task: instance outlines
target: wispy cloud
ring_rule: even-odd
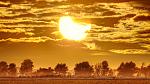
[[[143,54],[150,54],[149,50],[136,49],[127,49],[123,50],[109,50],[112,52],[122,54],[140,54],[138,55]]]
[[[5,39],[0,40],[2,42],[6,41],[17,42],[33,42],[34,43],[45,42],[49,40],[53,40],[54,41],[56,39],[52,39],[48,37],[44,36],[40,37],[35,37],[23,38],[15,39],[11,38]]]
[[[15,34],[20,33],[25,33],[25,35],[33,36],[35,34],[33,33],[31,32],[35,29],[29,29],[21,28],[17,28],[9,29],[11,28],[7,29],[9,28],[5,29],[7,28],[2,28],[1,27],[0,32],[13,33]]]

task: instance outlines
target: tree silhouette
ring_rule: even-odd
[[[68,68],[69,67],[65,64],[57,64],[53,70],[51,67],[47,68],[39,68],[36,72],[32,73],[33,68],[33,64],[32,60],[28,59],[25,59],[21,64],[21,66],[19,72],[20,72],[19,75],[22,76],[31,77],[29,76],[44,77],[65,77],[63,76],[68,77],[66,76],[70,77],[73,75],[70,73],[67,74]],[[75,77],[92,77],[90,76],[99,77],[104,76],[104,77],[108,76],[109,77],[113,77],[115,74],[113,69],[109,68],[109,65],[107,61],[102,61],[102,62],[95,65],[94,69],[92,68],[94,67],[90,65],[89,62],[84,62],[78,63],[76,64],[74,69],[75,75]],[[150,65],[148,66],[144,66],[144,62],[141,67],[141,68],[136,67],[136,65],[135,63],[131,61],[132,62],[122,62],[118,68],[117,70],[118,72],[117,76],[120,77],[131,77],[135,76],[140,77],[144,77],[144,76],[148,78],[150,77]],[[17,70],[15,62],[8,65],[7,62],[3,61],[1,61],[0,64],[0,77],[17,77]],[[95,73],[94,71],[95,68]]]
[[[53,71],[54,71],[50,66],[47,70],[47,68],[40,68],[38,71],[37,69],[36,76],[44,77],[48,77],[53,75]]]
[[[123,61],[118,68],[117,71],[119,72],[118,75],[119,76],[124,76],[125,74],[125,65]]]
[[[112,69],[110,69],[108,73],[109,78],[110,77],[113,77],[114,75],[114,73]]]
[[[146,67],[142,66],[144,67],[141,67],[141,73],[144,74],[145,77],[150,77],[150,65]]]
[[[7,62],[3,61],[1,61],[0,64],[0,76],[5,77],[3,76],[7,76],[7,72],[8,68]]]
[[[31,76],[33,67],[33,64],[32,60],[28,59],[24,60],[21,64],[20,71],[21,75],[26,76]]]
[[[136,64],[131,61],[132,62],[121,63],[121,64],[117,70],[119,72],[118,75],[118,76],[127,77],[132,77],[137,71],[137,69]]]
[[[8,70],[8,75],[12,77],[15,77],[17,74],[16,64],[12,63],[10,65],[9,63]]]
[[[95,75],[96,77],[100,77],[101,76],[101,72],[102,68],[101,63],[97,64],[95,66]]]
[[[66,75],[67,70],[68,72],[68,68],[66,64],[58,64],[56,65],[54,71],[55,69],[56,74],[64,76],[65,75]]]
[[[107,61],[103,61],[102,64],[102,73],[101,71],[102,76],[107,76],[109,71],[109,67],[107,66],[109,66]]]
[[[92,66],[87,62],[81,62],[83,63],[76,64],[74,69],[76,77],[77,76],[87,77],[91,76],[94,71]]]
[[[146,74],[146,77],[150,77],[150,65],[146,67],[146,71],[144,72],[148,72]]]

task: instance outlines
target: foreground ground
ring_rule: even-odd
[[[0,84],[150,84],[150,79],[60,79],[44,78],[0,78]]]

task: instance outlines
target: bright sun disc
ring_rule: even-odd
[[[60,32],[63,36],[65,38],[71,40],[81,40],[85,38],[87,34],[86,31],[90,30],[91,29],[91,25],[87,24],[81,24],[74,21],[73,20],[70,16],[64,16],[60,18],[59,23],[59,28]]]

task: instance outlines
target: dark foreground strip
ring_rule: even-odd
[[[12,81],[27,81],[40,80],[150,80],[150,78],[0,78],[0,81],[9,81],[7,80]]]

